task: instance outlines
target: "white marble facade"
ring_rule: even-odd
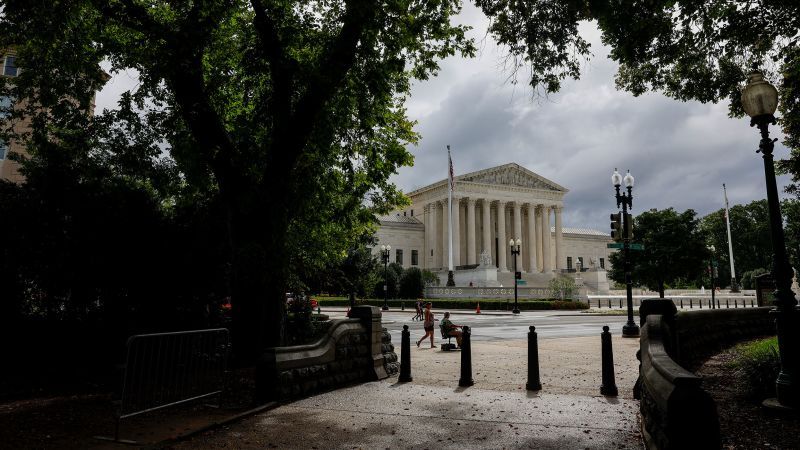
[[[563,199],[567,189],[514,163],[503,165],[455,177],[452,217],[453,223],[453,266],[471,266],[481,263],[480,256],[485,250],[490,257],[492,265],[497,267],[499,280],[511,279],[513,262],[508,243],[509,239],[522,238],[521,254],[517,260],[517,270],[527,274],[551,274],[568,269],[568,261],[574,268],[579,256],[584,259],[584,268],[589,268],[589,258],[602,259],[607,267],[608,252],[604,245],[610,241],[608,234],[592,230],[563,229],[562,224]],[[410,207],[381,218],[377,249],[382,243],[393,246],[390,261],[397,261],[396,250],[402,250],[402,263],[404,267],[416,266],[436,271],[446,271],[448,266],[448,183],[446,179],[406,194],[413,201]],[[412,251],[418,256],[412,265]]]

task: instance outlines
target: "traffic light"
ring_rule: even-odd
[[[624,223],[625,227],[625,238],[629,240],[632,240],[634,236],[633,231],[634,226],[633,223],[633,218],[631,214],[630,213],[626,213],[625,215],[625,219]]]
[[[612,213],[610,215],[611,225],[611,238],[616,242],[620,242],[623,240],[623,236],[622,213]]]

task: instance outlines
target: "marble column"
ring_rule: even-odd
[[[514,236],[510,237],[513,239],[522,239],[522,206],[519,201],[515,201],[513,209],[514,217]],[[520,272],[524,271],[524,264],[520,254],[517,258],[517,268]]]
[[[536,224],[535,205],[529,203],[527,204],[528,224],[528,234],[529,238],[527,244],[528,253],[529,259],[529,271],[533,273],[537,272],[537,247]]]
[[[476,225],[475,204],[476,202],[474,198],[469,198],[467,201],[467,245],[467,264],[477,264],[476,249]]]
[[[437,267],[436,259],[438,255],[437,246],[438,239],[437,238],[437,202],[433,202],[428,205],[428,218],[426,226],[426,235],[428,236],[427,259],[429,262],[428,270]]]
[[[506,223],[505,210],[506,202],[502,201],[498,201],[497,206],[497,236],[499,244],[498,247],[498,270],[502,272],[508,272],[506,257],[506,251],[508,247],[508,242],[506,236]]]
[[[544,231],[545,227],[544,218],[544,205],[537,205],[537,253],[538,267],[540,272],[544,272]]]
[[[460,199],[453,197],[452,199],[453,203],[452,208],[452,240],[453,270],[457,266],[461,265],[460,258],[461,243],[460,234]]]
[[[482,199],[482,221],[483,227],[481,252],[486,252],[489,256],[490,260],[492,251],[491,248],[491,221],[490,217],[491,209],[491,201],[487,199]]]
[[[553,271],[552,256],[550,223],[551,221],[551,206],[546,204],[542,212],[543,224],[543,233],[544,237],[543,242],[543,273],[549,273]]]
[[[562,207],[555,207],[555,266],[557,270],[565,268],[565,263],[566,262],[562,261],[563,257],[563,250],[562,246],[563,242],[562,235]]]

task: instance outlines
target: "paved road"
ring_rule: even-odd
[[[619,335],[623,326],[627,320],[626,316],[600,316],[577,312],[561,311],[524,311],[518,315],[489,313],[478,314],[457,312],[452,315],[451,320],[457,325],[468,325],[472,327],[472,339],[485,341],[526,339],[529,326],[535,326],[539,339],[574,337],[598,335],[602,332],[602,326],[608,325],[613,335]],[[403,312],[397,311],[384,312],[383,323],[392,335],[392,342],[399,343],[403,325],[409,325],[412,335],[418,337],[424,334],[421,322],[411,320],[415,312],[407,310]],[[436,318],[441,319],[444,311],[434,311]],[[335,317],[343,315],[345,311],[337,311],[330,314]],[[437,343],[441,338],[437,322],[436,333]]]

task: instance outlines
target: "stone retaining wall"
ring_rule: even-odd
[[[643,302],[640,309],[641,331],[639,358],[641,362],[639,379],[635,388],[635,397],[640,399],[643,437],[649,449],[720,448],[719,421],[715,403],[701,385],[702,379],[686,368],[723,347],[742,340],[774,333],[773,321],[769,316],[769,308],[727,309],[677,312],[675,305],[670,299],[648,299]]]
[[[351,310],[351,319],[333,320],[327,334],[316,343],[300,346],[270,348],[265,351],[256,367],[256,385],[257,397],[260,401],[289,399],[339,387],[356,382],[382,379],[397,373],[399,366],[390,335],[381,325],[381,312],[378,307],[358,306]]]

